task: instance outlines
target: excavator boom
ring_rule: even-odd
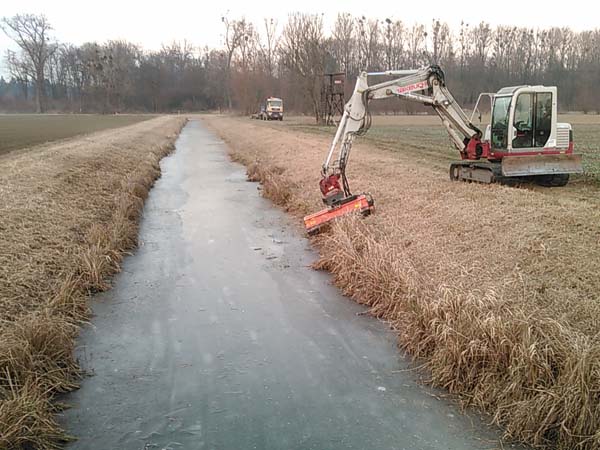
[[[454,145],[461,153],[465,151],[465,140],[480,139],[482,134],[480,130],[471,123],[446,87],[444,73],[439,66],[433,65],[419,70],[400,70],[370,73],[362,72],[358,77],[352,97],[347,103],[328,153],[322,166],[322,180],[320,185],[324,203],[331,207],[342,200],[352,195],[345,171],[355,137],[365,134],[371,126],[370,101],[394,97],[398,97],[432,106],[440,117]],[[401,76],[398,78],[368,86],[368,76]]]

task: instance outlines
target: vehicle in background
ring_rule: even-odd
[[[278,120],[282,121],[284,113],[283,106],[283,100],[279,98],[269,97],[260,105],[260,109],[258,113],[251,117],[262,120]]]

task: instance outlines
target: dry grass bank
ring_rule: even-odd
[[[83,137],[0,156],[0,367],[0,449],[56,448],[66,437],[52,416],[60,406],[52,402],[53,395],[77,387],[79,370],[73,355],[74,343],[80,324],[88,318],[87,296],[91,293],[108,289],[109,277],[117,271],[124,254],[137,243],[137,225],[147,193],[160,173],[159,160],[170,152],[185,119],[174,117],[161,117],[124,128],[100,132]]]
[[[372,315],[389,320],[398,331],[400,346],[425,363],[433,383],[461,396],[465,402],[488,412],[506,429],[507,435],[540,447],[567,449],[596,449],[600,447],[600,205],[597,189],[583,187],[564,196],[559,188],[541,190],[449,182],[447,175],[357,140],[348,176],[355,192],[368,190],[376,197],[377,214],[365,220],[347,220],[334,225],[331,231],[315,240],[322,256],[315,266],[333,272],[336,284],[357,301],[369,305]],[[208,117],[204,120],[232,145],[234,158],[248,165],[250,177],[262,180],[265,194],[299,217],[321,207],[318,190],[319,168],[330,139],[244,119]]]

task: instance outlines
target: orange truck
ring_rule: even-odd
[[[260,111],[257,118],[263,120],[278,120],[282,121],[284,116],[283,101],[282,99],[273,97],[269,97],[261,104]]]

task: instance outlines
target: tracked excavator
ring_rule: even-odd
[[[399,98],[431,106],[440,118],[460,156],[460,160],[450,164],[449,179],[483,183],[501,182],[507,180],[531,180],[545,186],[565,186],[571,173],[582,173],[581,156],[574,153],[572,126],[567,123],[557,123],[557,88],[552,86],[518,86],[501,88],[497,93],[481,93],[470,119],[456,101],[446,85],[445,73],[438,65],[432,65],[419,70],[397,70],[371,73],[363,72],[359,75],[352,96],[346,105],[335,135],[321,169],[320,190],[326,209],[304,217],[305,227],[311,235],[333,219],[355,211],[367,216],[374,211],[374,200],[368,193],[352,195],[346,174],[346,170],[354,139],[367,133],[372,123],[369,105],[372,100]],[[479,114],[486,99],[490,102],[491,110],[490,122],[483,130],[473,124],[474,114]],[[368,78],[377,76],[397,77],[391,80],[369,85]]]

